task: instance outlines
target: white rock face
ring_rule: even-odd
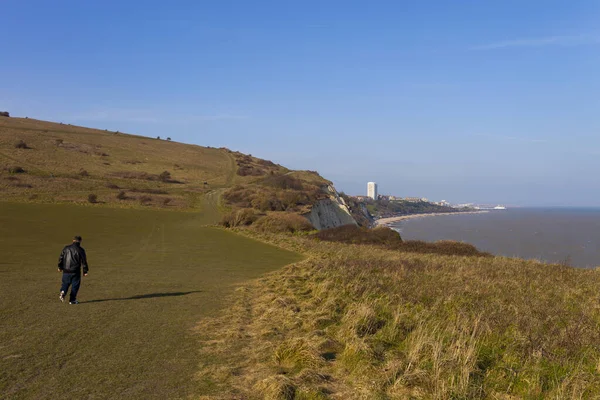
[[[339,195],[333,186],[328,186],[326,189],[329,195],[328,199],[319,200],[316,204],[314,204],[310,212],[304,215],[313,225],[318,230],[331,228],[344,225],[357,225],[348,208],[344,200]]]

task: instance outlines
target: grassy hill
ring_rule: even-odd
[[[221,189],[253,182],[267,175],[289,173],[287,169],[273,163],[223,148],[210,148],[139,136],[30,119],[1,117],[0,122],[0,200],[7,201],[73,202],[86,203],[96,194],[96,203],[129,207],[147,206],[185,209],[201,207],[205,195]]]

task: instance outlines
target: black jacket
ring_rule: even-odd
[[[58,268],[62,271],[68,273],[80,273],[82,265],[84,274],[88,273],[88,265],[85,251],[78,242],[75,242],[70,245],[65,246],[61,253],[58,264]]]

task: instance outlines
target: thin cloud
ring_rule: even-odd
[[[583,35],[561,36],[554,36],[535,38],[526,38],[511,40],[497,42],[481,45],[471,47],[471,50],[489,50],[520,47],[531,47],[554,46],[575,46],[600,44],[600,35],[581,34]]]
[[[544,139],[535,138],[521,137],[505,135],[487,134],[476,134],[476,136],[503,140],[510,141],[514,141],[530,143],[548,143],[548,140]]]

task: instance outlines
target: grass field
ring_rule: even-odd
[[[200,346],[194,328],[198,321],[217,314],[234,285],[300,259],[299,255],[221,230],[201,226],[212,217],[189,212],[122,209],[88,206],[0,203],[0,398],[17,399],[76,398],[81,399],[127,398],[160,399],[186,398],[191,393],[202,393],[202,383],[193,378],[199,363],[212,361],[198,358]],[[58,297],[60,278],[56,265],[59,252],[74,234],[82,234],[90,265],[90,274],[83,281],[77,306],[60,303]]]

